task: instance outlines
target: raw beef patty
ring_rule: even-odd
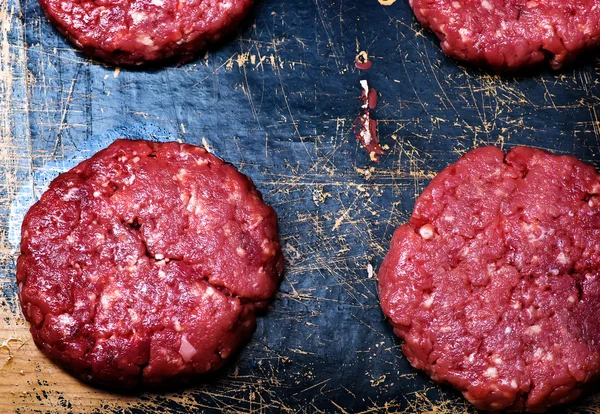
[[[66,37],[82,50],[90,55],[115,64],[135,65],[177,56],[184,61],[192,58],[209,43],[215,42],[236,27],[249,10],[253,0],[38,0],[47,16]]]
[[[263,309],[276,290],[284,265],[278,238],[276,213],[264,203],[249,178],[201,148],[185,144],[119,140],[68,172],[58,176],[25,217],[22,227],[21,254],[18,260],[17,273],[20,301],[36,345],[52,359],[82,379],[119,388],[129,388],[141,383],[149,385],[180,380],[217,370],[247,341],[255,328],[255,311]]]
[[[574,1],[554,0],[408,0],[418,20],[426,27],[431,29],[440,38],[443,51],[448,55],[457,59],[493,67],[502,70],[512,70],[548,61],[553,68],[557,69],[583,51],[600,44],[600,2],[596,0],[580,0]]]
[[[567,156],[556,156],[540,150],[518,147],[505,154],[494,146],[471,151],[439,174],[418,199],[409,222],[395,231],[389,251],[379,271],[379,293],[382,307],[397,335],[404,339],[402,349],[413,366],[426,372],[436,381],[450,383],[479,409],[539,411],[576,398],[597,375],[600,364],[600,177],[593,167]]]

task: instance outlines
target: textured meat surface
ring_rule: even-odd
[[[216,370],[245,343],[255,328],[255,310],[264,308],[276,290],[283,268],[283,259],[278,239],[276,213],[265,204],[249,179],[202,148],[183,144],[119,140],[54,180],[38,202],[28,211],[22,226],[21,255],[18,260],[17,275],[21,304],[36,345],[51,358],[85,380],[123,388],[181,379]]]
[[[116,64],[135,65],[179,55],[182,60],[189,60],[209,43],[215,42],[234,28],[246,14],[252,4],[251,0],[39,0],[47,16],[67,38],[88,54]]]
[[[398,336],[404,339],[403,351],[413,366],[426,372],[436,381],[449,383],[460,390],[477,408],[540,411],[552,405],[566,402],[579,396],[585,386],[598,374],[600,359],[600,183],[596,170],[572,157],[557,156],[538,150],[518,146],[505,155],[498,148],[488,147],[472,151],[439,174],[418,199],[409,223],[397,228],[379,274],[379,291],[382,308]]]
[[[502,70],[512,70],[548,61],[553,68],[558,69],[565,63],[586,49],[597,46],[600,42],[600,0],[579,0],[575,1],[553,0],[540,1],[528,0],[408,0],[417,18],[425,27],[429,28],[440,38],[443,51],[448,55],[457,59],[493,67]]]

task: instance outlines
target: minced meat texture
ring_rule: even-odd
[[[600,193],[600,177],[594,168],[572,157],[553,155],[541,150],[518,147],[505,154],[494,146],[473,150],[438,175],[418,199],[409,222],[395,231],[389,251],[379,271],[379,292],[382,308],[394,328],[394,332],[404,340],[402,348],[410,363],[428,374],[436,381],[451,384],[479,409],[541,411],[576,398],[597,375],[600,368]]]
[[[567,1],[563,0],[431,0],[408,0],[417,18],[425,27],[429,28],[440,38],[443,51],[450,56],[457,59],[502,70],[514,70],[548,61],[553,68],[558,69],[581,52],[600,44],[600,3],[596,0]]]
[[[38,0],[48,17],[63,34],[78,47],[90,55],[115,64],[124,65],[136,65],[177,56],[183,61],[190,60],[209,43],[216,42],[236,27],[247,13],[253,0],[50,0]]]
[[[265,204],[249,179],[202,148],[185,144],[119,140],[68,172],[58,176],[25,217],[22,227],[21,254],[16,268],[21,305],[36,345],[53,360],[84,380],[119,388],[131,388],[139,384],[156,385],[169,381],[176,381],[217,370],[247,341],[255,328],[255,310],[264,309],[276,291],[283,268],[283,256],[278,241],[277,218],[273,209]]]

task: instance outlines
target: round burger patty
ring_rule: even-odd
[[[182,60],[189,60],[209,43],[217,42],[224,35],[232,31],[246,14],[252,4],[252,0],[38,0],[47,16],[66,37],[86,53],[115,64],[136,65],[180,55]]]
[[[541,411],[553,405],[567,402],[579,396],[587,384],[597,377],[600,363],[600,177],[593,167],[567,156],[556,156],[540,150],[518,147],[505,154],[496,147],[488,147],[471,151],[439,174],[418,199],[409,222],[395,230],[390,249],[379,271],[379,292],[382,308],[394,328],[394,332],[404,340],[402,348],[410,363],[428,374],[436,381],[451,384],[479,409]]]
[[[261,196],[247,177],[202,148],[185,144],[119,140],[68,172],[58,176],[25,217],[22,227],[21,254],[16,265],[20,302],[36,345],[53,360],[84,380],[121,388],[129,388],[141,383],[151,385],[173,380],[177,381],[218,369],[247,341],[255,328],[255,311],[263,309],[276,291],[283,268],[283,259],[278,239],[276,212],[262,201]]]
[[[503,70],[512,70],[548,61],[553,68],[558,69],[582,51],[600,45],[600,3],[596,0],[580,0],[574,1],[554,0],[408,0],[418,20],[426,27],[431,29],[440,39],[443,52],[454,58]]]

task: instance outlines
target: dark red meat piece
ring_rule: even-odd
[[[135,65],[177,56],[183,61],[191,59],[209,43],[215,42],[234,29],[247,13],[253,0],[47,0],[38,0],[48,17],[64,35],[78,47],[90,55],[115,64]]]
[[[385,154],[381,146],[377,132],[377,121],[372,118],[372,113],[377,104],[377,91],[373,88],[369,88],[367,81],[363,80],[361,84],[363,88],[360,99],[362,103],[362,113],[354,120],[354,132],[356,139],[360,142],[364,149],[369,154],[371,161],[379,161],[379,155]]]
[[[152,385],[215,371],[245,343],[255,328],[255,311],[264,308],[276,290],[283,267],[283,260],[277,233],[277,218],[273,209],[265,204],[249,179],[202,148],[183,144],[120,140],[54,180],[38,202],[26,214],[22,228],[21,255],[18,260],[17,275],[21,304],[36,345],[51,358],[81,378],[113,387],[129,388],[141,383]]]
[[[451,57],[502,70],[514,70],[548,61],[554,69],[558,69],[582,52],[600,44],[600,8],[597,0],[564,1],[560,0],[408,0],[417,18],[425,27],[429,28],[440,38],[442,50]]]
[[[597,377],[600,366],[600,178],[594,168],[572,157],[556,156],[540,150],[518,147],[504,155],[498,148],[488,147],[472,151],[440,173],[418,199],[409,222],[396,230],[388,253],[379,272],[379,293],[382,307],[397,335],[404,339],[403,351],[413,366],[426,372],[436,381],[449,383],[460,390],[478,409],[542,411],[553,405],[564,403],[578,397],[587,384]]]
[[[359,69],[360,70],[369,70],[372,66],[372,62],[368,59],[368,55],[366,52],[362,51],[356,56],[355,61],[355,67]]]

